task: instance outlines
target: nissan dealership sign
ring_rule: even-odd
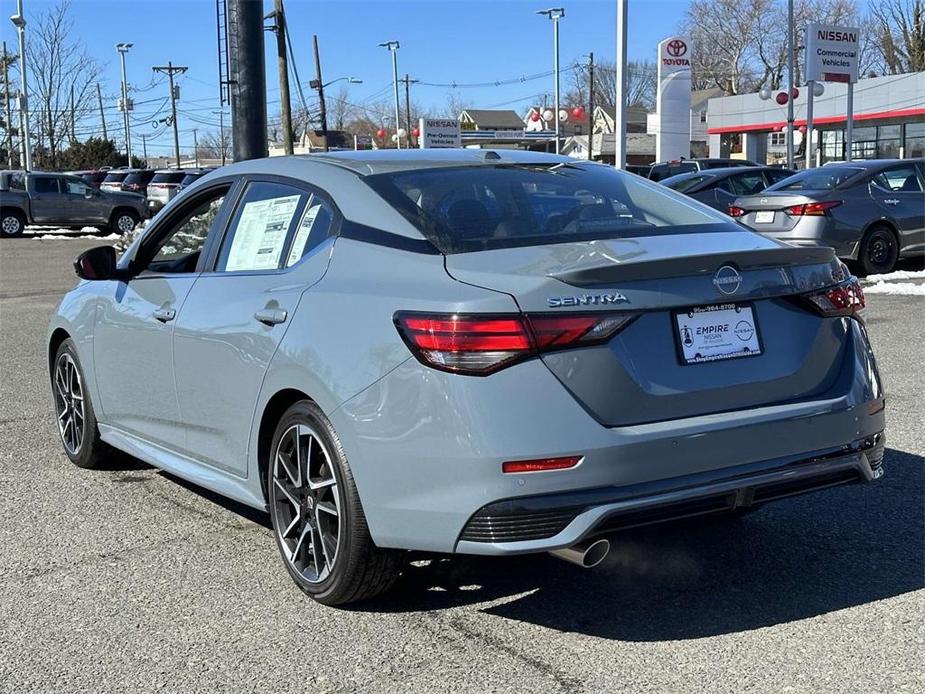
[[[816,81],[854,83],[858,81],[859,65],[859,29],[855,27],[846,27],[809,23],[806,32],[806,79]]]

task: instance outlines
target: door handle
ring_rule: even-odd
[[[275,309],[265,308],[254,313],[254,318],[258,321],[266,325],[270,326],[282,323],[287,320],[288,314],[286,310],[282,309]]]
[[[174,319],[176,315],[175,309],[171,308],[158,308],[153,313],[154,318],[160,321],[165,323],[170,321]]]

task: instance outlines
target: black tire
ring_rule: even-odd
[[[134,230],[140,218],[138,214],[129,209],[117,209],[112,213],[109,226],[110,231],[122,235],[129,233]]]
[[[100,467],[111,455],[113,450],[101,440],[89,392],[85,386],[86,382],[73,341],[69,337],[58,347],[51,369],[51,385],[57,426],[65,453],[72,463],[82,468],[91,469]],[[62,412],[68,402],[70,403],[70,416],[74,422],[73,427],[66,428],[63,423]],[[59,368],[69,368],[73,363],[73,376],[64,378],[64,384],[59,378]],[[76,382],[82,400],[73,399],[73,386]],[[75,413],[79,404],[84,414],[79,419]],[[70,400],[64,396],[63,390],[72,390]],[[75,436],[79,436],[79,443],[74,446]]]
[[[4,209],[0,214],[0,236],[7,237],[21,236],[25,228],[26,221],[25,217],[21,211],[13,209]]]
[[[895,267],[899,253],[897,238],[889,226],[877,225],[870,228],[865,234],[860,245],[858,255],[858,264],[864,275],[890,273]]]
[[[268,455],[267,476],[268,504],[276,541],[283,563],[296,585],[315,600],[326,605],[341,605],[370,598],[388,590],[400,575],[403,552],[377,548],[371,538],[351,470],[338,437],[326,416],[313,402],[305,400],[292,405],[282,416],[276,428]],[[285,467],[296,451],[295,446],[299,446],[296,458],[298,469]],[[312,490],[306,482],[310,479],[328,486]],[[318,554],[311,538],[321,537]],[[337,508],[336,521],[332,519],[331,508]],[[336,538],[331,538],[336,525]]]

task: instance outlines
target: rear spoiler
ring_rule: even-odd
[[[826,247],[803,247],[787,246],[778,248],[756,249],[714,253],[617,264],[609,264],[551,273],[550,277],[570,285],[579,287],[612,286],[619,283],[658,278],[669,278],[711,274],[724,265],[729,265],[741,270],[797,265],[830,264],[835,260],[834,249]]]

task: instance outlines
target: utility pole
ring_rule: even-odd
[[[101,92],[101,88],[99,82],[96,86],[97,90],[98,101],[102,126],[103,138],[104,140],[108,140],[107,128],[106,123]]]
[[[142,133],[141,135],[143,146],[144,168],[148,167],[147,161],[146,138],[146,134]]]
[[[32,153],[29,135],[28,93],[25,33],[26,22],[24,17],[22,0],[17,0],[17,13],[10,18],[17,30],[19,46],[20,76],[21,86],[20,84],[19,105],[21,124],[20,134],[23,144],[23,152],[24,168],[27,172],[32,170]]]
[[[414,79],[410,79],[407,73],[402,81],[404,83],[405,95],[406,119],[406,134],[408,141],[408,147],[412,148],[412,130],[410,104],[410,84],[416,83],[420,80]]]
[[[318,40],[317,35],[313,35],[313,43],[316,72],[316,80],[318,85],[319,105],[323,145],[325,153],[329,151],[326,104],[324,94],[324,86],[322,78],[322,73]]]
[[[197,136],[198,132],[198,128],[193,128],[194,144],[194,154],[195,164],[196,168],[199,168],[198,138]]]
[[[276,35],[278,59],[278,74],[280,90],[281,124],[283,135],[284,154],[293,155],[292,120],[288,71],[288,56],[286,46],[286,20],[282,0],[275,0],[274,11],[270,16],[274,16],[274,25],[272,29]],[[316,59],[317,61],[317,37],[315,41]]]
[[[214,115],[216,114],[219,116],[220,136],[220,154],[222,167],[226,164],[226,157],[225,153],[226,145],[224,121],[224,109],[218,109],[220,110],[210,112]]]
[[[588,162],[593,160],[592,152],[593,148],[594,122],[594,54],[590,51],[588,64],[589,74],[589,131],[588,135],[589,139],[588,145],[587,156]]]
[[[235,162],[264,157],[267,153],[267,132],[264,30],[262,3],[249,0],[227,0],[228,16],[228,52],[231,71],[230,77],[231,91],[233,144]]]
[[[152,69],[156,72],[167,74],[169,80],[169,84],[171,101],[171,117],[174,135],[175,157],[177,167],[180,168],[180,152],[176,108],[177,92],[175,87],[173,78],[175,74],[181,74],[187,71],[188,67],[184,66],[175,66],[169,61],[167,66],[154,66]]]
[[[132,43],[118,43],[116,48],[120,55],[122,78],[122,106],[127,159],[127,165],[131,168],[132,154],[129,116],[129,105],[126,74],[125,59],[126,54],[133,45]]]
[[[8,164],[8,169],[13,169],[13,159],[12,148],[13,144],[12,129],[12,115],[10,97],[8,70],[8,55],[5,40],[2,45],[3,74],[6,117],[6,121]]]

